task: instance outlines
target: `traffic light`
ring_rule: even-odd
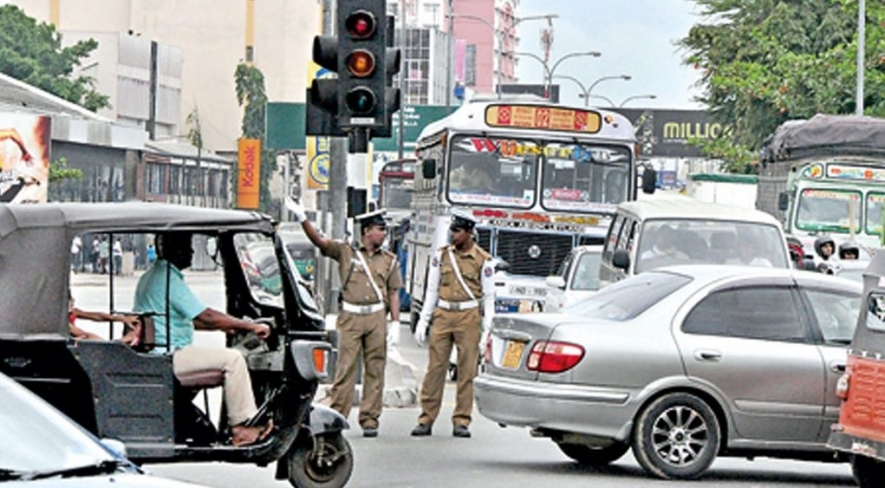
[[[401,51],[392,47],[394,34],[393,18],[386,15],[386,0],[337,0],[336,36],[316,36],[313,45],[313,60],[322,67],[339,75],[337,79],[315,79],[308,92],[307,135],[349,136],[351,152],[364,152],[371,137],[391,137],[392,114],[400,107],[400,90],[392,87],[392,77],[400,71]]]

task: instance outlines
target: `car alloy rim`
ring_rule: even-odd
[[[685,406],[680,405],[669,408],[661,413],[654,421],[652,432],[652,444],[656,453],[663,462],[674,466],[687,466],[697,461],[709,443],[709,432],[707,423],[701,414],[695,410]]]

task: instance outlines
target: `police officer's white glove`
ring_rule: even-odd
[[[387,333],[386,338],[387,342],[387,346],[390,347],[398,345],[400,338],[400,325],[398,321],[389,321],[387,324]]]
[[[482,332],[480,341],[479,346],[479,357],[483,357],[486,351],[487,343],[490,339],[490,328],[485,328]]]
[[[296,219],[300,224],[307,220],[306,212],[303,206],[296,200],[292,197],[286,198],[286,208],[295,215]]]
[[[426,339],[428,327],[428,322],[422,319],[418,321],[414,333],[414,337],[417,344],[422,347],[424,346]]]

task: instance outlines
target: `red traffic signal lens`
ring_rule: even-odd
[[[375,69],[375,59],[373,54],[364,50],[355,50],[348,55],[346,63],[350,73],[354,76],[362,78],[371,75]]]
[[[364,10],[358,10],[349,15],[346,19],[345,24],[345,28],[352,38],[357,39],[366,39],[372,36],[376,30],[376,20],[373,14]]]
[[[347,107],[351,113],[358,115],[363,115],[371,113],[376,108],[376,98],[373,92],[367,88],[363,87],[356,87],[347,94],[345,99]]]

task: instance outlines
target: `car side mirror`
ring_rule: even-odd
[[[657,177],[657,171],[647,166],[643,172],[642,179],[642,189],[643,193],[649,194],[653,194],[656,189]]]
[[[788,192],[783,192],[779,193],[778,198],[778,209],[781,211],[786,211],[789,206],[789,196]]]
[[[615,250],[612,256],[612,265],[616,268],[624,270],[626,273],[629,269],[630,265],[630,257],[629,252],[623,249],[618,249],[620,250]]]
[[[546,277],[545,282],[548,287],[562,290],[565,289],[566,284],[564,279],[562,276],[558,276],[554,275],[555,276],[550,276]]]
[[[437,159],[426,159],[422,161],[422,175],[424,179],[431,180],[436,178],[437,174]]]

